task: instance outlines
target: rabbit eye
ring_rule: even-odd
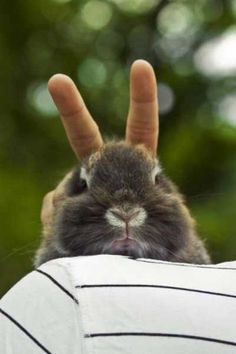
[[[68,195],[71,196],[77,196],[79,194],[83,193],[87,188],[87,184],[85,180],[80,178],[78,179],[77,177],[76,179],[74,178],[68,186]]]
[[[155,184],[159,184],[160,180],[160,176],[158,173],[155,177]]]
[[[85,180],[84,179],[80,179],[78,186],[78,193],[81,193],[87,189],[87,184]]]
[[[66,189],[67,187],[67,194],[72,197],[77,195],[83,192],[87,189],[87,183],[85,178],[81,177],[81,174],[79,169],[76,169],[69,180]]]

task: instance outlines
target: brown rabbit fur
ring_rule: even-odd
[[[102,254],[112,254],[125,255],[137,258],[149,258],[168,261],[195,263],[209,263],[210,259],[202,241],[198,238],[195,228],[195,223],[185,205],[184,200],[174,184],[164,175],[156,158],[152,157],[143,145],[133,146],[123,142],[108,142],[98,151],[83,160],[81,164],[74,169],[65,184],[62,197],[55,208],[53,217],[49,226],[44,230],[43,241],[36,255],[35,267],[53,258]]]

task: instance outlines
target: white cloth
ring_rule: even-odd
[[[236,262],[202,266],[141,259],[134,260],[123,256],[101,255],[59,259],[48,262],[22,279],[0,300],[0,354],[38,354],[42,353],[63,354],[139,354],[143,353],[154,354],[231,354],[236,353]]]

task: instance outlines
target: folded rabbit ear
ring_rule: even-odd
[[[136,60],[131,67],[130,82],[130,105],[127,122],[126,131],[126,142],[134,145],[139,144],[143,144],[150,152],[154,156],[156,155],[158,136],[159,129],[158,114],[157,86],[156,81],[155,74],[151,65],[147,62],[143,60]]]
[[[68,76],[61,74],[56,74],[49,80],[48,85],[49,91],[60,113],[61,117],[68,139],[73,150],[78,158],[81,159],[89,155],[93,152],[98,150],[103,144],[103,141],[97,125],[89,113],[83,100],[73,81]]]

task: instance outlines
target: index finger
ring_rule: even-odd
[[[49,91],[60,113],[61,117],[68,139],[73,150],[79,159],[83,158],[100,148],[103,143],[102,138],[97,125],[89,113],[83,100],[73,81],[68,76],[61,74],[57,74],[52,76],[48,83]]]
[[[155,74],[151,65],[147,62],[143,60],[136,60],[131,67],[130,82],[130,107],[128,115],[126,131],[126,141],[132,144],[144,144],[149,151],[154,155],[156,154],[158,135],[159,130],[158,113],[157,87]]]

